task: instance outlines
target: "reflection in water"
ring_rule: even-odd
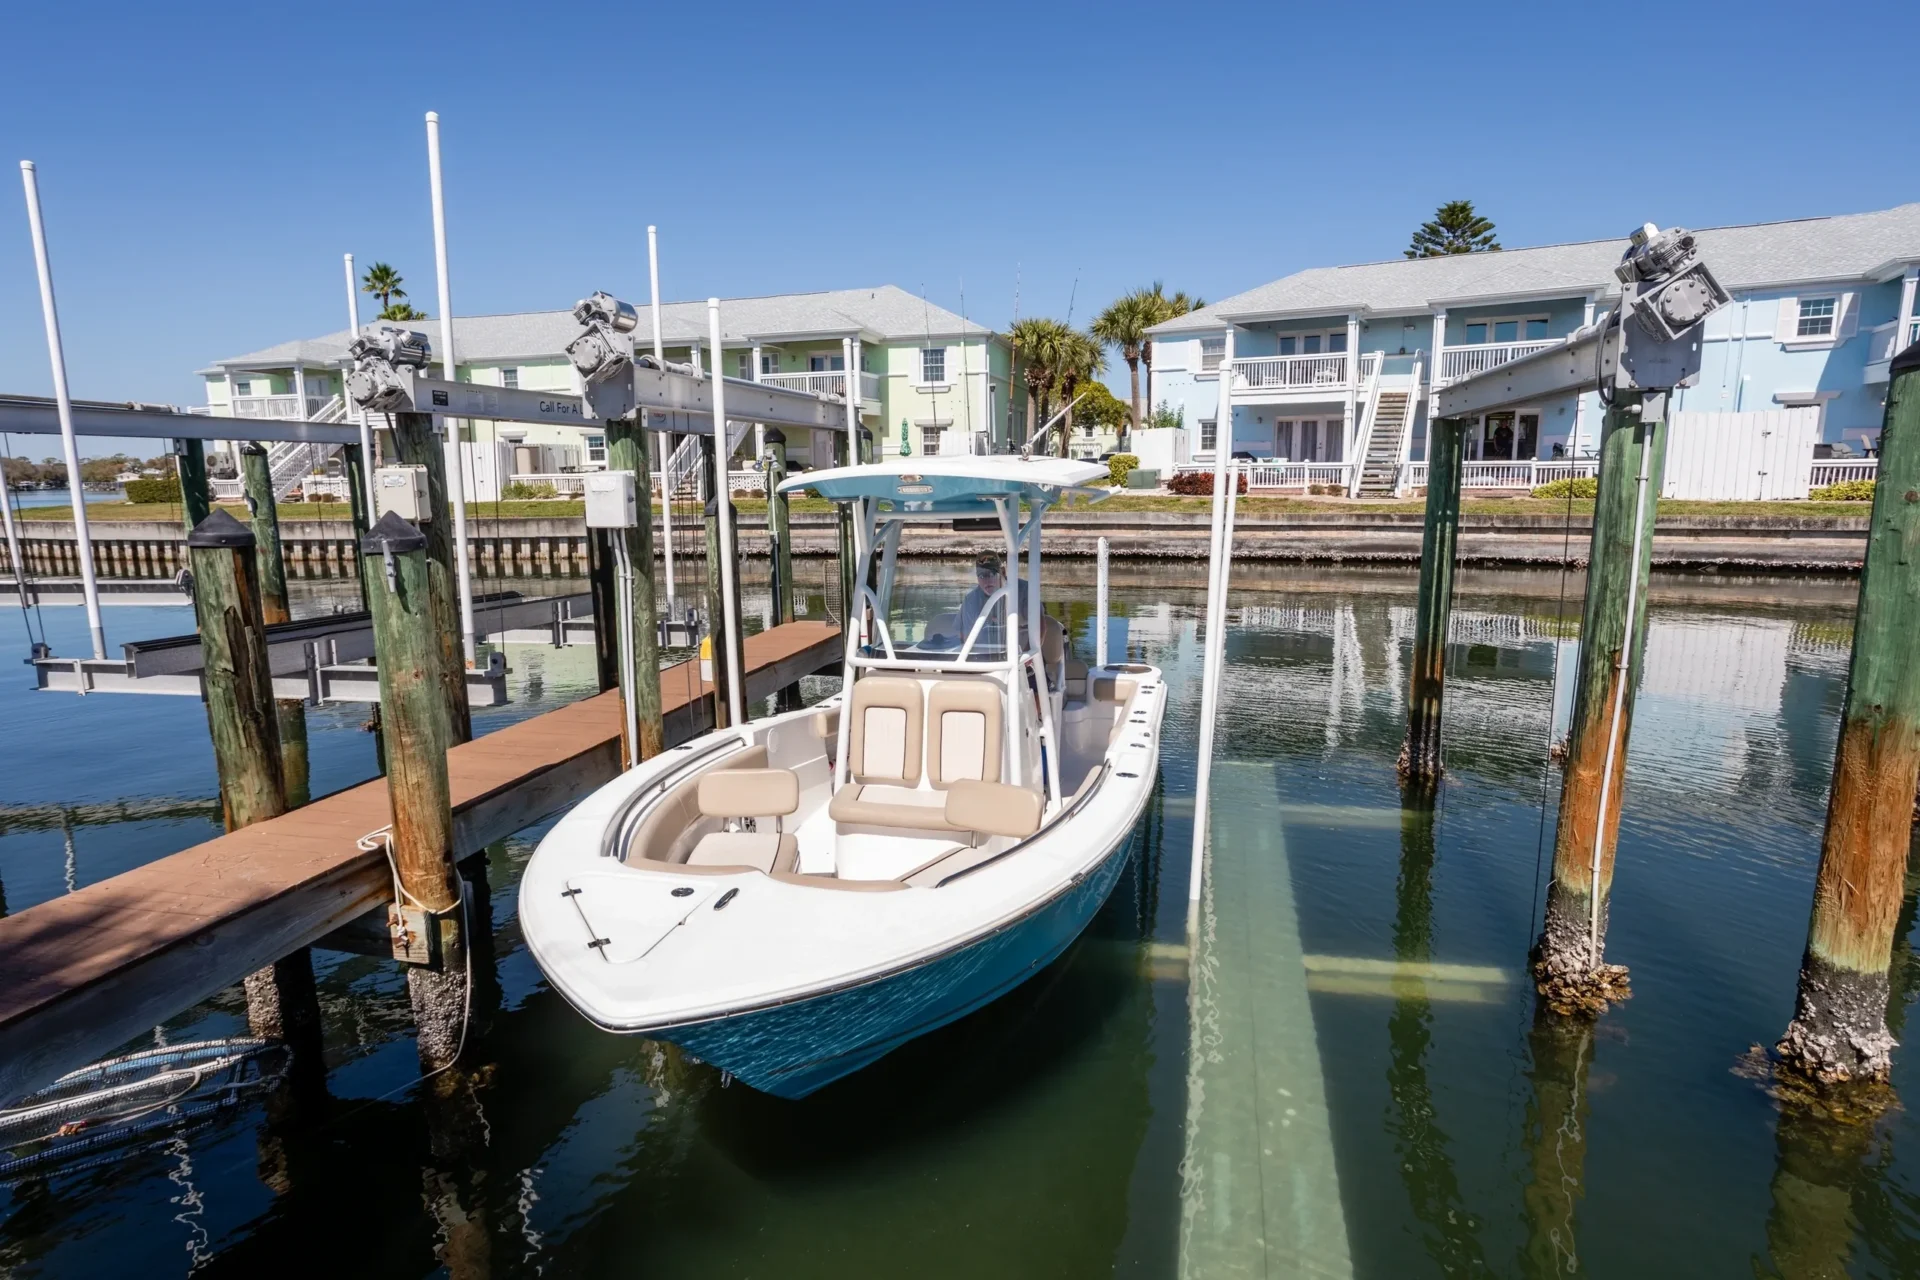
[[[1425,1248],[1447,1275],[1479,1275],[1488,1272],[1474,1217],[1463,1206],[1457,1173],[1448,1150],[1449,1138],[1438,1122],[1425,1062],[1432,1039],[1432,1009],[1423,983],[1408,982],[1388,1021],[1390,1047],[1387,1077],[1395,1117],[1389,1122],[1414,1216],[1426,1227]],[[1401,962],[1424,963],[1432,959],[1432,874],[1435,857],[1433,793],[1427,788],[1404,788],[1401,816],[1401,855],[1393,930],[1394,956]]]
[[[1588,1018],[1556,1016],[1542,1004],[1538,1005],[1529,1035],[1531,1095],[1527,1107],[1525,1138],[1530,1158],[1531,1178],[1523,1192],[1527,1237],[1523,1258],[1525,1274],[1533,1277],[1574,1275],[1580,1270],[1575,1231],[1575,1209],[1583,1196],[1588,1120],[1587,1088],[1594,1043],[1594,1025]]]

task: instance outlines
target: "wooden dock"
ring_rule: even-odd
[[[0,1103],[84,1065],[254,971],[391,901],[391,878],[384,854],[362,852],[355,842],[391,822],[386,779],[380,778],[323,798],[281,817],[244,828],[0,920]],[[610,691],[528,719],[453,748],[448,756],[458,854],[465,857],[578,801],[617,776],[621,714],[617,694]],[[749,637],[745,644],[748,698],[759,698],[840,660],[840,632],[830,624],[802,620]],[[710,727],[709,685],[691,661],[661,671],[662,703],[669,743],[685,741]]]

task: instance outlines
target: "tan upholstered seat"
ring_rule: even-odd
[[[987,680],[944,680],[932,686],[927,699],[926,769],[932,787],[943,790],[959,780],[1000,781],[1004,737],[1003,716],[1004,690]]]
[[[795,870],[799,849],[796,837],[782,830],[782,819],[799,808],[799,782],[796,773],[786,769],[758,768],[717,771],[700,777],[696,802],[703,818],[736,821],[772,819],[772,831],[737,829],[711,832],[703,836],[685,860],[690,867],[747,867],[766,872]]]
[[[1070,700],[1084,701],[1086,697],[1089,671],[1088,664],[1070,656],[1066,661],[1064,690],[1066,697]]]
[[[957,830],[945,818],[945,793],[878,784],[849,784],[837,791],[829,803],[829,815],[842,826],[889,827],[916,830],[948,831]]]
[[[848,766],[854,782],[913,787],[921,777],[923,702],[920,683],[908,678],[871,675],[858,680],[851,692]]]
[[[1038,831],[1043,813],[1042,799],[1038,793],[1026,788],[990,782],[959,781],[946,794],[945,817],[954,827],[983,833],[1024,839]]]

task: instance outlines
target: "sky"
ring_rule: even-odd
[[[1395,258],[1442,200],[1472,199],[1509,247],[1617,236],[1646,220],[1697,227],[1871,210],[1920,198],[1901,64],[1873,51],[1911,23],[1911,8],[1873,0],[1841,6],[1648,4],[1436,6],[915,4],[339,7],[105,3],[11,6],[5,16],[8,70],[0,80],[0,154],[37,163],[74,396],[202,404],[200,368],[224,356],[345,327],[342,253],[398,267],[416,306],[437,314],[423,113],[442,116],[454,315],[562,308],[595,289],[647,299],[645,225],[660,226],[663,293],[672,301],[893,283],[997,329],[1023,314],[1085,322],[1117,294],[1155,281],[1215,300],[1307,267]],[[0,192],[0,393],[52,394],[24,197],[11,164]],[[51,437],[11,452],[52,456]]]

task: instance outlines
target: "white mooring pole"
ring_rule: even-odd
[[[20,164],[35,255],[53,381],[78,547],[78,558],[94,658],[105,659],[107,655],[79,457],[47,245],[34,162],[22,160]]]
[[[1103,669],[1108,666],[1109,598],[1109,541],[1103,535],[1097,542],[1096,633],[1096,666]]]
[[[372,444],[369,411],[362,407],[351,410],[359,417],[358,427],[361,447],[365,491],[369,505],[373,502],[375,464]],[[353,254],[343,254],[349,325],[349,344],[358,335],[360,326],[358,314],[357,285]],[[346,396],[344,380],[342,386],[343,403],[351,405],[351,400]]]
[[[1229,489],[1232,424],[1231,394],[1233,334],[1230,328],[1225,339],[1219,384],[1220,403],[1216,416],[1210,571],[1205,618],[1205,643],[1203,653],[1202,692],[1189,888],[1189,902],[1198,902],[1201,893],[1204,856],[1208,841],[1211,775],[1219,697],[1220,661],[1224,645],[1228,558],[1231,552]]]
[[[736,642],[740,635],[735,592],[736,567],[730,484],[730,452],[724,401],[724,375],[721,367],[722,333],[719,298],[708,298],[710,339],[715,358],[711,378],[713,425],[716,454],[716,517],[718,526],[719,574],[723,612],[725,661],[728,678],[730,724],[736,727],[745,722],[742,660]]]
[[[664,433],[648,433],[653,438],[660,441],[658,470],[662,496],[662,524],[665,578],[667,601],[666,615],[669,621],[677,620],[675,549],[673,540],[671,471],[675,433]],[[651,302],[650,307],[653,357],[657,365],[664,366],[657,230],[654,224],[647,227]]]
[[[432,209],[442,340],[441,360],[444,380],[457,383],[438,115],[430,111],[426,113]],[[470,667],[476,656],[466,512],[467,488],[466,477],[467,457],[455,418],[444,418],[453,447],[453,466],[450,472],[453,529],[463,650],[466,661]]]

